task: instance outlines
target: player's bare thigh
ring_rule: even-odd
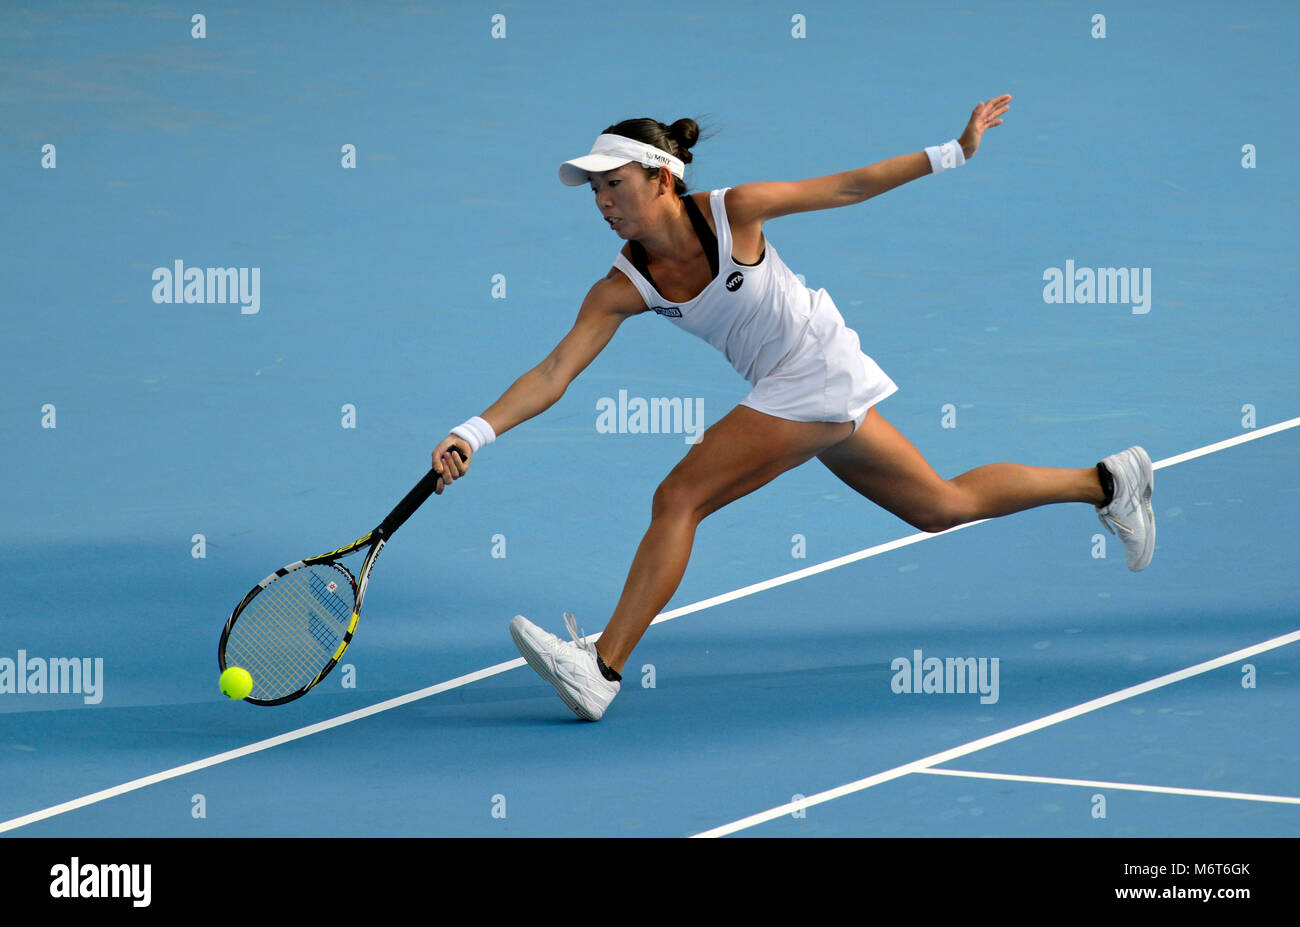
[[[733,501],[761,487],[781,474],[802,464],[845,439],[852,431],[852,422],[797,422],[775,417],[741,404],[710,427],[655,491],[655,512],[691,513],[699,520]]]
[[[869,411],[861,427],[851,436],[818,455],[821,462],[846,484],[865,497],[913,525],[929,530],[926,526],[941,522],[954,490],[929,464],[917,449],[873,407]]]

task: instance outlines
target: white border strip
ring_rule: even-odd
[[[858,792],[912,773],[924,771],[932,767],[1043,729],[1154,690],[1300,640],[1300,629],[1289,633],[1148,681],[947,750],[805,798],[693,835],[697,837],[714,837],[725,836],[843,796]]]
[[[156,773],[0,823],[0,834],[12,830],[164,781],[230,761],[395,708],[523,666],[526,661],[517,658],[364,708],[229,751]],[[660,614],[651,623],[656,624],[722,604],[928,539],[974,526],[988,520],[984,519],[934,534],[922,532],[872,547]],[[1153,463],[1153,469],[1158,469],[1231,447],[1300,425],[1298,417]],[[597,634],[588,636],[592,640],[599,638]]]
[[[1087,780],[983,772],[964,770],[927,768],[916,770],[916,773],[969,778],[1084,787],[1099,789],[1136,791],[1166,794],[1300,805],[1300,797],[1270,795],[1212,790]]]

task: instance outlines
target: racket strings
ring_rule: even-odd
[[[345,629],[349,608],[337,595],[321,596],[327,585],[315,572],[320,568],[308,568],[312,572],[302,577],[291,574],[274,582],[255,599],[240,617],[227,648],[228,658],[238,662],[241,654],[255,681],[254,698],[268,699],[283,697],[306,686],[331,658]],[[350,591],[350,584],[342,587],[336,574],[328,580],[340,588]]]
[[[248,669],[254,680],[253,699],[270,700],[289,695],[307,686],[329,662],[346,634],[355,602],[355,582],[350,572],[339,564],[329,563],[300,568],[274,580],[248,603],[233,625],[226,647],[227,663]]]

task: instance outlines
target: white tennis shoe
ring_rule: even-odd
[[[510,622],[510,632],[520,652],[532,668],[544,679],[552,685],[565,703],[580,718],[590,721],[600,720],[609,704],[621,689],[621,682],[607,680],[598,667],[596,646],[579,633],[574,616],[565,612],[564,619],[573,641],[569,642],[541,629],[522,616],[517,616]]]
[[[1156,535],[1155,520],[1151,500],[1153,489],[1153,472],[1150,459],[1143,448],[1136,446],[1105,458],[1102,462],[1114,480],[1114,495],[1109,505],[1096,507],[1100,522],[1113,534],[1118,534],[1124,545],[1129,569],[1136,572],[1145,569],[1152,559]]]

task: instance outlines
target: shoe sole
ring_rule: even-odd
[[[510,633],[518,649],[530,667],[547,682],[551,684],[564,703],[570,708],[579,719],[586,721],[598,721],[603,716],[591,717],[569,693],[567,683],[556,675],[548,663],[541,657],[523,631],[512,621],[510,625]]]
[[[1146,521],[1145,542],[1137,566],[1130,567],[1134,571],[1141,571],[1149,565],[1153,555],[1156,532],[1155,518],[1151,499],[1154,487],[1153,470],[1149,456],[1142,447],[1135,448],[1139,456],[1139,470],[1142,478],[1141,499],[1140,505]]]

